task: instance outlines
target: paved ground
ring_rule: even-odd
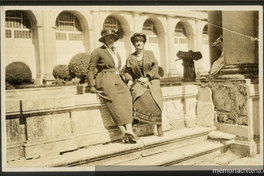
[[[253,165],[255,166],[262,165],[261,163],[260,154],[258,154],[253,157],[242,157],[228,150],[228,151],[224,153],[220,153],[210,154],[206,156],[198,158],[195,158],[175,165],[190,166],[225,166],[229,165],[232,166],[237,165],[235,166],[248,165]]]
[[[228,165],[255,165],[255,166],[257,165],[263,165],[263,161],[262,160],[262,164],[261,163],[260,154],[255,155],[257,156],[251,157],[246,157],[237,159],[229,163]]]

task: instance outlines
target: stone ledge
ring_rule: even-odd
[[[120,165],[131,165],[144,166],[148,165],[161,166],[167,166],[179,163],[190,159],[196,157],[213,152],[217,150],[221,150],[224,146],[223,144],[209,142],[207,141],[202,141],[202,142],[187,146],[180,148],[169,150],[159,154],[141,158],[139,159],[121,163],[117,164]]]
[[[194,129],[188,129],[165,132],[163,137],[151,136],[141,137],[140,141],[136,144],[109,143],[99,145],[91,146],[73,152],[69,152],[59,156],[55,157],[49,157],[30,160],[19,161],[13,162],[9,162],[7,165],[8,168],[26,167],[51,167],[74,166],[89,166],[100,163],[103,164],[103,160],[108,160],[106,165],[111,165],[120,162],[120,157],[122,158],[121,162],[141,157],[143,155],[143,151],[149,148],[153,148],[159,145],[165,145],[171,143],[175,143],[175,141],[183,141],[187,139],[196,138],[202,135],[205,135],[216,128],[202,128],[198,127]],[[161,146],[160,152],[165,151]]]

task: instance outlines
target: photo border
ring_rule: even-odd
[[[181,5],[188,6],[192,5],[196,6],[203,5],[209,6],[213,5],[217,6],[242,5],[259,5],[263,7],[263,3],[261,0],[249,1],[244,0],[230,1],[214,1],[210,0],[190,1],[151,1],[147,0],[137,1],[127,1],[129,0],[121,1],[104,1],[100,0],[94,1],[89,1],[81,0],[75,1],[67,0],[63,2],[56,0],[43,1],[19,0],[14,0],[4,1],[0,0],[0,6],[15,6],[19,5],[28,6],[55,6],[59,5],[72,6],[80,6],[84,5],[99,6],[114,6],[118,5],[123,6],[129,5],[138,6],[144,6],[148,5],[155,6],[164,6],[171,5],[176,6]],[[119,171],[115,170],[111,171],[101,171],[97,172],[89,171],[67,171],[63,172],[59,171],[49,172],[51,171],[31,172],[2,172],[3,168],[1,164],[1,171],[0,175],[46,175],[92,175],[144,175],[163,175],[188,174],[192,175],[203,174],[212,174],[212,171],[204,170],[182,170],[176,171],[157,169],[145,171]],[[3,97],[2,91],[4,92],[3,84],[1,84],[1,105],[3,105],[4,101],[2,101]],[[259,80],[263,79],[263,70],[261,70],[261,77],[259,77]],[[263,21],[262,23],[262,27],[260,23],[258,27],[262,28],[262,35],[263,33]],[[263,67],[263,63],[259,63],[259,68]],[[263,39],[262,42],[262,52],[262,59],[263,57]],[[3,81],[3,75],[1,71],[1,81]],[[260,85],[263,91],[263,81]],[[2,135],[2,122],[1,120],[1,137]],[[3,46],[3,42],[1,37],[1,46]],[[2,139],[1,141],[1,152],[2,150]],[[263,120],[264,119],[260,118],[262,122],[262,126],[263,124]],[[263,106],[263,101],[259,104]],[[262,15],[259,15],[263,17],[263,9],[262,11]],[[1,107],[1,116],[3,110]],[[2,160],[2,151],[1,153],[1,162]],[[261,115],[263,117],[263,109]],[[1,60],[1,67],[2,65],[2,58]],[[262,148],[263,146],[263,140],[262,142]],[[263,126],[262,127],[262,133],[263,131]],[[260,99],[264,97],[260,97]]]

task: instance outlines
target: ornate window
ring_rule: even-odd
[[[63,12],[57,17],[56,22],[56,31],[57,29],[56,35],[56,39],[59,40],[82,40],[83,38],[82,32],[82,28],[78,18],[69,12]]]
[[[180,21],[176,26],[175,29],[174,33],[175,37],[175,43],[178,44],[187,44],[187,38],[186,40],[187,34],[186,30],[184,26]]]
[[[6,28],[5,33],[5,37],[8,38],[13,38],[28,39],[32,37],[31,30],[31,23],[25,12],[21,11],[14,10],[10,10],[5,12],[5,26]]]

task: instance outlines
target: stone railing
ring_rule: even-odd
[[[6,151],[7,161],[24,157],[28,158],[32,158],[44,155],[59,154],[59,153],[77,149],[86,146],[109,142],[120,138],[120,134],[119,130],[115,125],[103,101],[95,94],[86,93],[82,95],[76,95],[76,87],[66,87],[62,88],[51,88],[26,90],[6,91],[6,95],[5,112],[6,118],[4,126],[6,127]],[[199,86],[191,85],[184,85],[180,86],[162,87],[163,99],[164,106],[163,113],[163,131],[182,129],[188,127],[192,127],[198,124],[202,125],[205,120],[200,120],[204,117],[203,113],[197,113],[196,106],[198,105],[200,112],[204,110],[201,106],[210,104],[211,99],[201,99],[197,101]],[[134,128],[137,134],[145,134],[153,133],[154,126],[145,126],[140,129]],[[210,106],[209,118],[213,119],[212,114],[214,106]],[[196,119],[196,114],[200,114],[201,119]],[[210,126],[214,123],[210,123],[205,126]],[[207,96],[211,96],[210,91]]]

